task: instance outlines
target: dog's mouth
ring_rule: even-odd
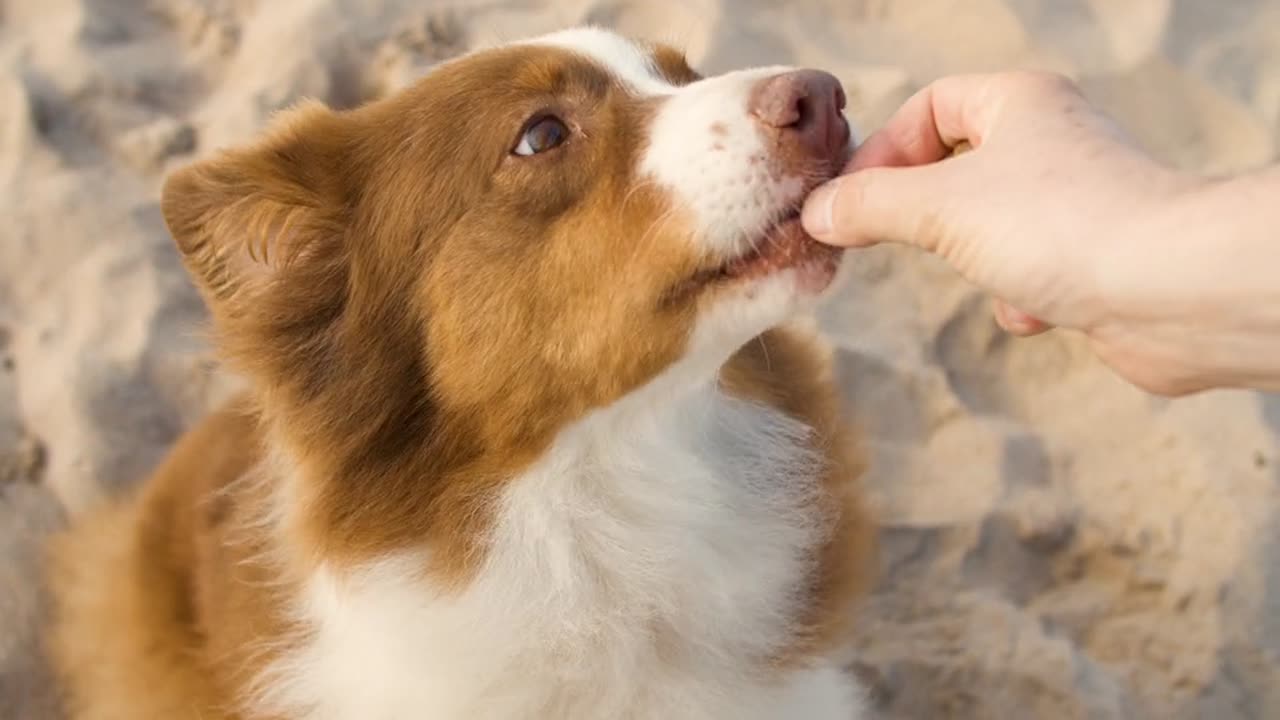
[[[704,266],[675,287],[663,299],[668,301],[714,287],[748,284],[788,270],[796,270],[804,290],[821,293],[837,275],[844,249],[817,241],[804,230],[801,220],[801,213],[805,198],[816,187],[836,176],[852,154],[852,145],[843,157],[830,163],[819,176],[811,178],[797,199],[787,205],[763,231],[751,239],[745,252],[710,266]]]
[[[800,210],[798,207],[785,214],[765,231],[748,252],[729,261],[716,270],[721,280],[748,280],[766,276],[785,269],[811,265],[835,265],[841,254],[840,249],[817,241],[804,231],[800,218]]]
[[[755,239],[749,250],[718,265],[700,270],[687,282],[686,290],[710,286],[743,283],[767,277],[788,269],[813,270],[816,275],[834,276],[843,250],[814,240],[803,228],[800,218],[800,202],[796,206],[786,211]]]

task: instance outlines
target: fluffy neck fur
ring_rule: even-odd
[[[265,679],[259,709],[305,718],[512,717],[764,717],[776,701],[768,670],[773,656],[795,631],[794,618],[826,528],[817,500],[822,457],[811,449],[810,428],[778,411],[727,395],[714,381],[677,388],[659,381],[567,428],[544,456],[504,491],[481,572],[460,594],[434,587],[422,571],[430,549],[406,552],[340,575],[323,566],[309,577],[295,610],[312,634],[301,647],[275,664]]]

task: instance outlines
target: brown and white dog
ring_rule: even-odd
[[[872,577],[872,528],[861,503],[859,460],[839,419],[825,350],[787,323],[814,307],[836,279],[842,256],[805,236],[795,217],[805,193],[840,170],[852,147],[839,82],[825,73],[773,67],[702,79],[671,48],[638,44],[599,29],[579,29],[473,53],[443,64],[401,94],[347,112],[310,104],[286,113],[261,141],[193,164],[167,179],[162,210],[188,268],[210,304],[221,354],[250,384],[246,397],[193,428],[134,497],[78,521],[52,548],[56,619],[49,637],[74,720],[759,719],[851,720],[862,715],[859,688],[841,666],[850,605]]]

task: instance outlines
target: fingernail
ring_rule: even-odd
[[[813,191],[806,200],[802,212],[801,220],[804,228],[810,235],[818,239],[824,239],[830,236],[833,228],[833,211],[837,180],[824,184]]]
[[[994,309],[997,322],[1002,328],[1013,335],[1026,337],[1042,333],[1051,327],[1037,318],[1007,304],[997,301]]]

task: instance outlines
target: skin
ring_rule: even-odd
[[[830,244],[859,248],[886,241],[917,247],[942,257],[961,275],[994,296],[996,321],[1011,334],[1033,335],[1056,327],[1084,333],[1100,358],[1125,379],[1150,392],[1173,397],[1214,388],[1280,389],[1280,238],[1280,165],[1229,178],[1209,179],[1175,171],[1153,160],[1064,77],[1037,72],[945,77],[917,93],[859,149],[842,176],[812,193],[802,219],[811,235]]]

